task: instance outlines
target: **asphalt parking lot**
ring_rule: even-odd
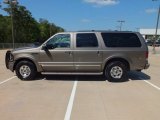
[[[4,59],[6,50],[0,50],[0,115],[0,120],[71,120],[135,120],[160,120],[160,53],[152,54],[151,47],[150,49],[149,61],[151,65],[149,69],[144,71],[140,72],[133,71],[128,73],[129,75],[129,80],[125,82],[119,82],[113,83],[106,80],[101,76],[41,76],[35,80],[31,81],[22,81],[17,78],[15,74],[5,68],[5,64]],[[160,46],[155,50],[160,51]]]

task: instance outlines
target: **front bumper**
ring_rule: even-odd
[[[11,53],[11,51],[7,51],[6,53],[5,60],[6,68],[11,70],[13,73],[14,69],[14,62],[13,57]]]
[[[8,69],[12,71],[13,73],[14,71],[14,62],[9,62],[8,67]]]

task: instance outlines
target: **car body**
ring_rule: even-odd
[[[147,39],[146,42],[148,46],[152,46],[154,41],[149,39]]]
[[[100,75],[104,74],[109,80],[121,80],[125,78],[127,74],[127,71],[132,70],[141,70],[149,68],[148,57],[148,47],[140,33],[136,32],[132,32],[108,31],[80,31],[78,32],[66,32],[58,33],[53,36],[46,41],[41,46],[32,48],[21,48],[9,51],[7,51],[6,56],[6,67],[12,71],[16,71],[17,76],[21,79],[26,80],[35,78],[37,72],[44,74],[67,74],[90,75]]]
[[[160,45],[160,40],[156,40],[155,45],[155,46],[159,47]]]
[[[154,43],[154,40],[146,40],[146,42],[148,46],[152,46],[159,47],[160,45],[160,40],[156,40]]]

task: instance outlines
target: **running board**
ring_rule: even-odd
[[[94,73],[84,73],[80,72],[82,73],[75,72],[77,73],[73,72],[43,72],[40,74],[47,75],[102,75],[103,73],[104,72]]]

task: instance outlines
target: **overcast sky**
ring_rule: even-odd
[[[160,0],[155,1],[149,0],[18,0],[20,4],[26,6],[28,10],[30,10],[34,18],[35,17],[38,21],[40,17],[41,18],[44,18],[64,28],[69,31],[82,30],[106,30],[110,29],[113,30],[118,29],[120,25],[121,24],[116,21],[120,20],[124,20],[125,22],[122,29],[125,30],[137,30],[137,28],[155,28],[156,24],[157,15],[158,9],[159,3],[160,5]],[[1,9],[0,13],[4,14]],[[1,3],[4,0],[0,0]],[[4,6],[3,3],[2,6]]]

